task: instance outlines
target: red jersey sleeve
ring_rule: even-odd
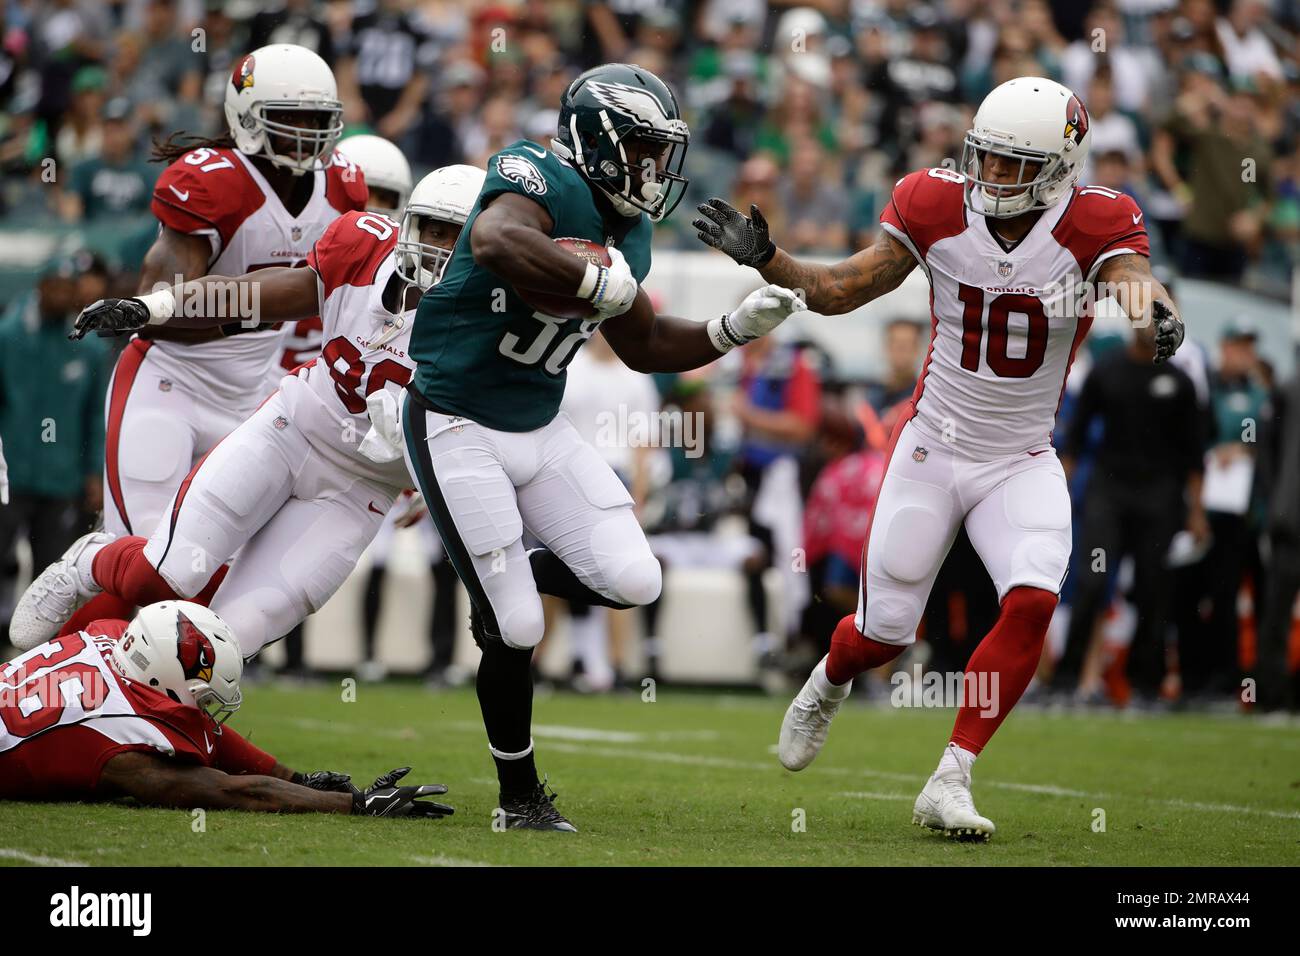
[[[233,150],[201,147],[186,154],[165,169],[154,186],[151,209],[162,224],[185,234],[213,234],[219,239],[218,253],[230,240],[240,225],[265,202],[265,196]]]
[[[223,727],[221,733],[216,736],[212,762],[212,766],[229,774],[268,774],[277,764],[276,757],[260,749],[229,727]]]
[[[883,228],[908,248],[922,262],[932,246],[942,239],[961,233],[967,224],[964,196],[963,177],[946,168],[934,168],[911,173],[898,181],[892,192],[890,201],[882,212],[880,219]]]
[[[372,283],[381,264],[395,247],[398,228],[397,223],[379,214],[353,211],[340,217],[330,224],[309,253],[307,264],[317,273],[322,285],[322,300],[343,285],[364,286]]]
[[[364,211],[369,199],[369,191],[362,170],[342,153],[335,151],[325,169],[326,181],[326,197],[332,206],[341,213],[356,211]]]
[[[1121,254],[1150,255],[1149,242],[1143,213],[1134,200],[1126,194],[1102,187],[1088,186],[1076,189],[1069,199],[1070,204],[1053,230],[1053,236],[1059,244],[1069,250],[1078,263],[1084,279],[1090,279],[1105,260]]]

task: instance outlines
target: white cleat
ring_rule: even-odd
[[[831,722],[850,690],[851,683],[843,688],[843,696],[837,699],[823,697],[817,688],[818,677],[824,683],[826,658],[823,658],[792,702],[783,719],[778,742],[778,757],[784,768],[793,771],[802,770],[814,760],[825,742]]]
[[[73,614],[101,590],[88,573],[78,572],[78,561],[89,546],[111,543],[115,536],[106,532],[92,532],[76,540],[65,552],[62,557],[38,574],[21,597],[12,616],[9,629],[9,641],[21,650],[27,651],[53,638]]]
[[[955,839],[980,841],[987,840],[996,830],[995,825],[976,811],[970,791],[971,779],[968,765],[942,767],[931,776],[915,802],[912,823],[941,831],[947,836]]]

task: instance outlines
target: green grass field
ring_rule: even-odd
[[[456,815],[440,822],[208,813],[205,832],[194,832],[191,813],[114,805],[0,804],[0,865],[58,861],[96,865],[919,865],[952,864],[1099,865],[1295,865],[1300,862],[1300,741],[1295,722],[1267,726],[1244,717],[1176,716],[1145,718],[1016,712],[975,767],[976,805],[1000,827],[988,845],[958,844],[910,824],[911,802],[936,761],[951,725],[951,711],[897,710],[850,705],[840,714],[821,759],[800,775],[783,771],[771,751],[786,701],[755,696],[691,693],[662,687],[654,704],[633,695],[595,699],[563,694],[538,699],[534,712],[538,763],[560,795],[559,805],[582,831],[576,835],[491,830],[496,785],[472,690],[431,694],[414,685],[359,686],[356,702],[344,702],[335,688],[252,687],[235,725],[296,769],[343,769],[361,780],[400,764],[413,764],[412,781],[447,783]],[[1105,832],[1093,830],[1098,810],[1104,811]]]

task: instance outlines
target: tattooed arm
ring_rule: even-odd
[[[917,263],[907,248],[883,230],[872,246],[838,263],[825,265],[799,261],[774,245],[768,234],[768,224],[757,207],[751,205],[749,219],[720,199],[713,199],[697,208],[703,217],[692,222],[702,241],[722,251],[739,263],[756,268],[767,281],[802,293],[810,310],[826,315],[846,313],[898,287]]]
[[[826,316],[846,313],[897,288],[918,262],[905,247],[882,229],[873,245],[840,262],[828,265],[800,261],[778,248],[770,261],[758,270],[768,282],[805,292],[808,308]]]
[[[1176,305],[1165,286],[1152,275],[1149,258],[1139,254],[1122,254],[1105,261],[1097,272],[1096,300],[1112,296],[1119,302],[1136,329],[1143,330],[1153,327],[1154,345],[1157,353],[1154,361],[1159,364],[1171,357],[1184,340],[1184,327]]]

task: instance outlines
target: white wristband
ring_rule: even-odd
[[[735,332],[729,328],[728,315],[710,320],[706,325],[706,330],[711,342],[720,353],[725,354],[746,342],[736,336]]]
[[[165,323],[176,313],[176,299],[172,288],[168,287],[157,291],[136,297],[147,309],[150,316],[148,325],[160,325]]]
[[[587,262],[586,271],[583,279],[576,293],[577,298],[588,299],[594,290],[599,277],[600,269],[593,263]]]

